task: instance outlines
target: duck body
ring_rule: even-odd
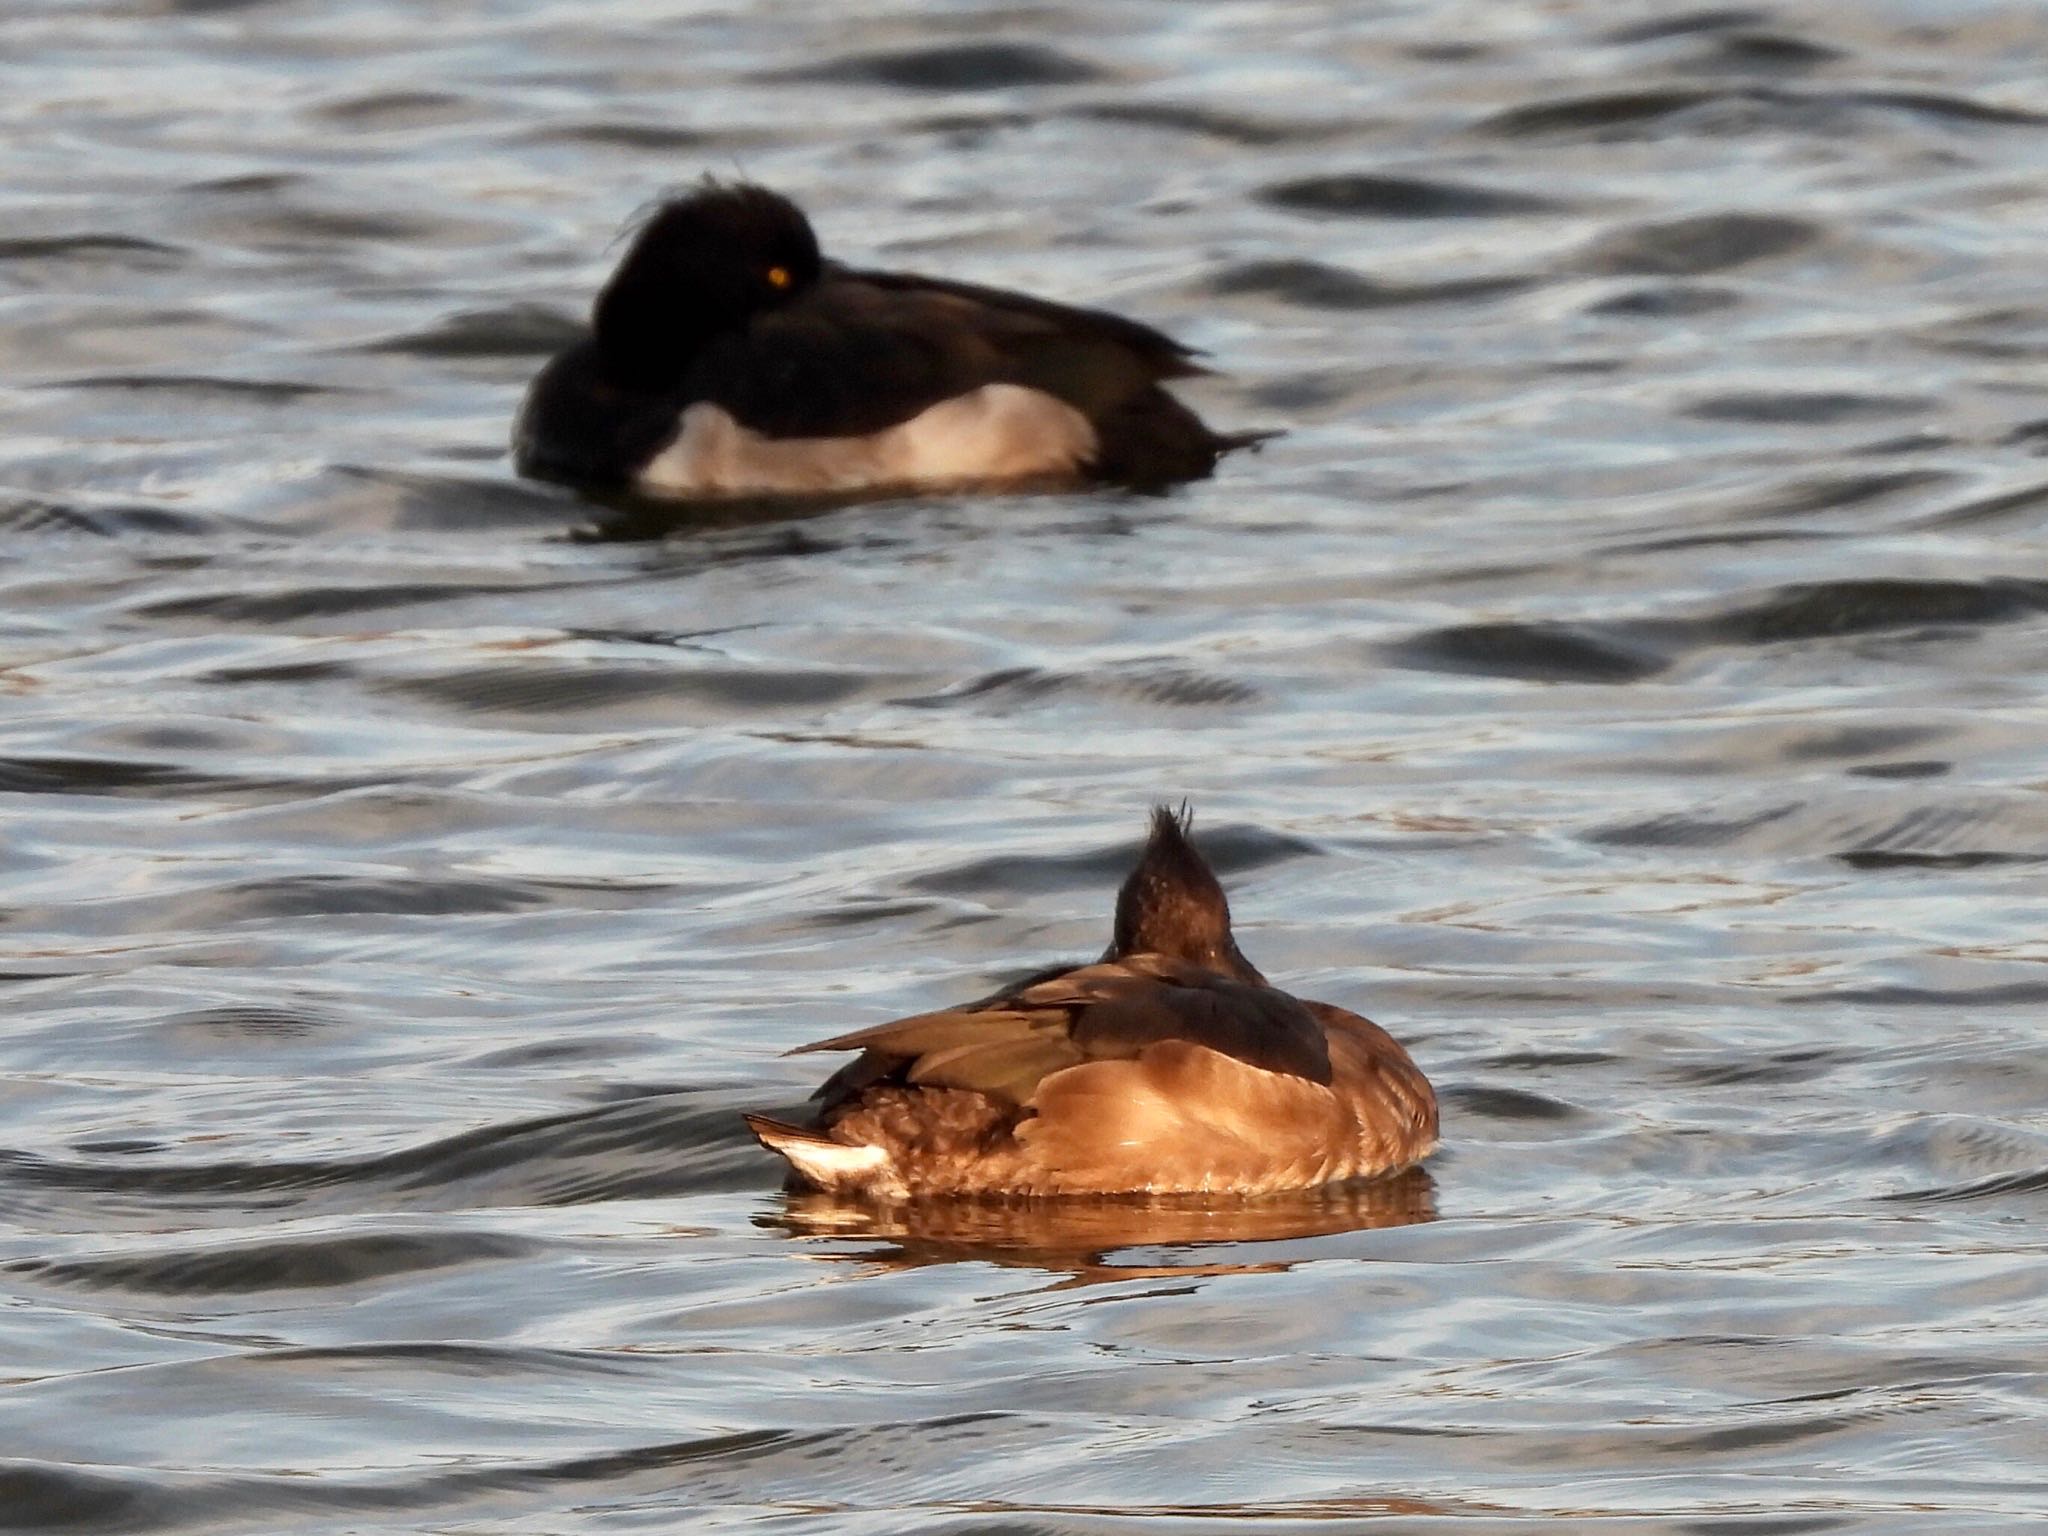
[[[1211,473],[1220,454],[1260,436],[1214,434],[1163,383],[1203,372],[1190,351],[1156,330],[1121,317],[979,286],[901,273],[857,270],[822,258],[807,218],[788,200],[757,186],[710,183],[664,205],[642,228],[594,307],[591,335],[552,359],[530,387],[514,436],[520,472],[588,487],[675,498],[832,494],[890,488],[1100,480],[1151,488]]]
[[[1048,972],[964,1007],[919,1015],[798,1048],[860,1052],[820,1089],[818,1118],[806,1127],[749,1115],[756,1137],[787,1160],[796,1184],[885,1200],[933,1197],[1207,1193],[1258,1195],[1389,1173],[1421,1161],[1437,1144],[1438,1108],[1430,1084],[1399,1043],[1373,1022],[1330,1004],[1298,999],[1268,984],[1236,948],[1221,887],[1188,840],[1186,824],[1164,808],[1155,812],[1146,852],[1120,892],[1116,939],[1101,962]]]

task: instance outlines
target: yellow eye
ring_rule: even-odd
[[[789,287],[792,281],[792,276],[787,268],[780,266],[775,266],[768,269],[765,274],[767,282],[776,289],[785,289]]]

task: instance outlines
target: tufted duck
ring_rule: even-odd
[[[1161,384],[1203,372],[1190,349],[1131,319],[994,289],[910,274],[853,269],[823,258],[808,218],[788,199],[761,186],[707,181],[662,205],[642,226],[593,307],[591,334],[551,360],[531,385],[514,432],[519,472],[588,488],[673,498],[840,494],[890,488],[1100,481],[1150,489],[1209,474],[1221,454],[1267,434],[1215,434]]]
[[[821,1087],[815,1124],[801,1127],[757,1115],[745,1117],[757,1138],[788,1161],[793,1184],[888,1201],[936,1196],[1217,1193],[1262,1194],[1385,1173],[1417,1163],[1436,1146],[1439,1114],[1431,1086],[1403,1048],[1378,1025],[1330,1004],[1298,999],[1271,986],[1234,943],[1225,892],[1189,838],[1188,819],[1156,808],[1144,853],[1119,892],[1112,943],[1100,962],[1046,972],[980,1001],[883,1024],[798,1048],[861,1052]]]

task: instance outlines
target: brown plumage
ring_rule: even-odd
[[[1187,820],[1162,807],[1154,811],[1145,852],[1120,889],[1113,941],[1100,962],[1045,973],[975,1003],[906,1018],[800,1047],[861,1053],[821,1087],[816,1122],[805,1128],[750,1114],[748,1124],[765,1145],[786,1158],[799,1185],[892,1199],[932,1196],[1224,1192],[1251,1195],[1379,1174],[1417,1163],[1437,1144],[1437,1106],[1430,1085],[1402,1047],[1375,1023],[1333,1005],[1295,998],[1269,985],[1235,946],[1225,893],[1189,838]]]

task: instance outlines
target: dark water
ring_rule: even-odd
[[[0,24],[0,1275],[0,1530],[1117,1533],[2014,1531],[2048,1507],[2048,1055],[2048,779],[2048,42],[2029,4],[1165,4],[859,8],[692,4],[14,3]],[[737,167],[797,194],[841,253],[1123,308],[1211,349],[1229,372],[1196,392],[1214,419],[1291,434],[1180,495],[939,500],[689,529],[650,543],[576,541],[590,509],[509,477],[502,449],[517,391],[587,298],[622,219],[666,183]],[[1187,794],[1236,894],[1247,951],[1277,978],[1381,1018],[1441,1085],[1447,1148],[1421,1179],[1267,1206],[872,1216],[783,1197],[733,1111],[795,1102],[818,1069],[777,1052],[1097,947],[1146,803]]]

